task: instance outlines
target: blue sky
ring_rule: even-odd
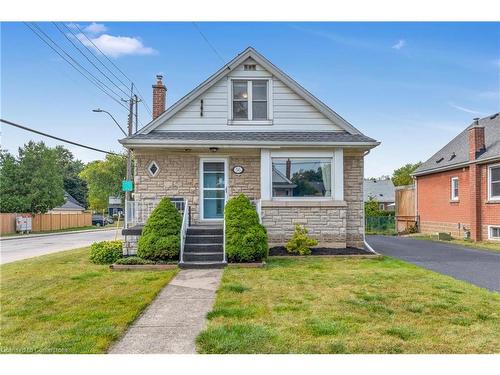
[[[479,117],[500,111],[500,23],[197,23],[198,27],[226,62],[248,46],[253,46],[279,67],[364,133],[383,142],[366,159],[365,176],[377,176],[388,174],[404,163],[425,160],[468,125],[473,117]],[[91,109],[100,107],[113,113],[122,124],[126,123],[126,115],[121,107],[93,86],[44,44],[22,23],[1,23],[1,117],[82,143],[109,150],[121,150],[117,141],[121,133],[106,115],[93,113]],[[163,73],[168,90],[167,106],[172,104],[224,64],[191,23],[77,23],[135,83],[151,107],[151,86],[157,73]],[[2,148],[15,152],[18,147],[30,139],[40,140],[44,138],[2,125]],[[38,23],[42,29],[83,64],[87,63],[52,23]],[[101,154],[69,146],[78,158],[87,161],[102,158]],[[140,119],[144,125],[149,121],[149,113],[140,105]],[[50,146],[58,143],[45,139]]]

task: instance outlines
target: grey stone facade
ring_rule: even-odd
[[[283,244],[291,237],[296,223],[306,225],[311,236],[319,241],[319,246],[336,247],[363,247],[364,222],[363,217],[363,151],[345,149],[344,154],[344,201],[262,201],[262,221],[268,232],[270,244]],[[260,150],[235,149],[211,155],[201,155],[192,151],[134,150],[136,167],[134,199],[139,200],[155,200],[165,196],[187,198],[191,209],[193,222],[199,222],[199,202],[200,198],[199,173],[200,157],[210,156],[219,157],[227,157],[229,161],[228,192],[230,197],[242,193],[253,199],[260,199]],[[130,235],[124,250],[128,255],[135,254],[137,250],[137,239]],[[153,177],[146,169],[153,159],[158,164],[159,172]],[[237,175],[231,171],[235,165],[241,165],[245,170],[243,174]]]

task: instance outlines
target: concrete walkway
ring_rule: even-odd
[[[146,354],[150,353],[185,354],[196,353],[195,344],[195,338],[204,327],[206,322],[206,314],[211,310],[215,297],[215,293],[219,285],[223,270],[219,269],[182,269],[173,280],[163,289],[152,303],[145,311],[133,324],[122,338],[110,350],[110,354]]]

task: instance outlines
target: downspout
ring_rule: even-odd
[[[364,246],[371,252],[376,255],[381,255],[375,251],[368,243],[366,240],[365,229],[366,220],[365,217],[364,196],[364,182],[363,184],[363,210],[362,208],[363,213],[362,218],[363,216],[363,238]],[[369,154],[370,152],[370,150],[368,150],[363,154],[363,158]],[[363,175],[364,177],[364,172]]]

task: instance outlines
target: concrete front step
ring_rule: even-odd
[[[223,235],[223,229],[222,227],[210,226],[192,226],[188,228],[187,229],[187,235],[220,235],[218,236]]]
[[[191,234],[186,236],[186,244],[197,244],[201,243],[210,244],[222,244],[223,242],[223,235],[200,235],[198,234],[196,235]]]
[[[189,253],[184,253],[184,262],[219,262],[223,260],[223,253],[221,252],[191,252]]]
[[[223,250],[223,245],[222,243],[214,244],[210,244],[198,243],[194,244],[192,243],[190,244],[186,243],[184,249],[184,253],[197,252],[222,252]]]
[[[218,261],[214,262],[210,262],[183,262],[178,264],[180,268],[187,269],[214,269],[223,268],[227,266],[227,262],[222,262]]]

